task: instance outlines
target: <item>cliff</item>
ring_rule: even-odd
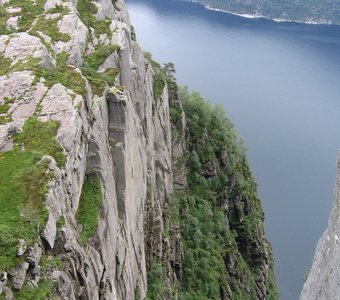
[[[0,2],[0,213],[0,299],[145,299],[169,299],[199,290],[200,286],[190,284],[190,263],[196,263],[188,258],[189,251],[204,248],[205,252],[196,252],[194,257],[212,253],[213,265],[205,261],[194,270],[204,273],[206,267],[215,266],[215,278],[200,277],[205,285],[204,299],[210,298],[234,299],[276,299],[276,294],[270,245],[265,238],[263,228],[263,214],[254,183],[242,150],[234,151],[238,143],[235,135],[228,139],[216,133],[214,153],[204,158],[198,150],[199,177],[204,177],[210,189],[210,218],[218,215],[219,235],[211,238],[214,248],[207,244],[197,247],[189,244],[190,234],[182,236],[193,224],[186,218],[191,216],[192,202],[179,206],[175,200],[178,194],[184,202],[191,198],[196,183],[188,177],[192,170],[187,166],[193,143],[200,143],[203,150],[209,134],[206,123],[201,135],[192,136],[192,122],[187,123],[171,68],[163,68],[144,53],[136,38],[123,0],[74,1],[46,0],[5,0]],[[205,228],[203,233],[216,232],[211,228]],[[200,213],[202,217],[208,217],[204,208]],[[214,191],[218,180],[220,185],[218,193]],[[211,289],[211,283],[218,284]]]
[[[340,299],[340,291],[339,287],[340,273],[339,271],[340,261],[339,238],[340,222],[340,160],[338,156],[337,167],[337,174],[334,192],[333,207],[329,219],[328,227],[318,242],[312,266],[309,272],[308,276],[301,293],[300,300],[312,300],[316,299],[321,300]]]

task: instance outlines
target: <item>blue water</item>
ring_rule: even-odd
[[[249,160],[257,181],[266,216],[266,233],[273,247],[281,300],[297,300],[302,284],[302,273],[311,265],[317,241],[326,227],[332,201],[332,193],[335,176],[335,162],[340,140],[340,26],[281,23],[258,19],[247,19],[220,12],[206,10],[198,4],[169,0],[127,0],[128,7],[138,38],[145,50],[152,52],[154,59],[160,62],[172,61],[176,64],[178,82],[198,91],[213,103],[221,103],[247,145]]]

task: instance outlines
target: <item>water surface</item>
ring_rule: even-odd
[[[248,148],[248,157],[257,181],[266,216],[266,233],[273,246],[276,263],[276,272],[282,300],[297,300],[302,284],[302,273],[311,265],[317,241],[326,227],[332,201],[332,193],[335,174],[335,161],[340,142],[340,26],[310,25],[291,23],[279,23],[258,19],[248,19],[220,12],[207,10],[198,4],[169,0],[128,0],[127,4],[138,38],[145,50],[152,52],[154,59],[162,63],[172,61],[176,64],[178,82],[198,91],[213,103],[221,103]]]

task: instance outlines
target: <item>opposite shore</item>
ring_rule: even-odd
[[[295,23],[313,25],[340,25],[340,24],[336,24],[329,21],[323,21],[307,20],[303,21],[286,19],[280,18],[274,18],[266,16],[259,14],[250,14],[238,13],[231,11],[226,10],[213,7],[207,4],[204,4],[198,1],[194,0],[189,0],[189,2],[196,3],[203,5],[206,9],[214,11],[217,11],[237,16],[250,19],[263,19],[270,20],[276,22],[280,22]]]

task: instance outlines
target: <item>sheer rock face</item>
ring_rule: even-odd
[[[6,295],[12,295],[8,287],[20,290],[24,282],[29,283],[32,272],[38,277],[41,254],[62,258],[63,267],[59,270],[46,270],[44,276],[50,278],[54,284],[54,299],[127,299],[144,298],[146,294],[146,267],[144,229],[147,223],[152,233],[148,238],[150,255],[160,260],[167,258],[169,278],[174,278],[169,258],[174,257],[179,261],[181,256],[174,251],[179,248],[168,246],[173,241],[167,241],[166,248],[162,237],[163,227],[163,210],[165,201],[172,192],[171,139],[168,92],[166,88],[158,101],[153,99],[153,72],[150,62],[146,59],[140,45],[131,38],[131,25],[124,1],[101,0],[93,2],[98,9],[96,18],[110,23],[112,34],[104,33],[98,35],[81,21],[75,1],[47,0],[44,5],[45,16],[56,17],[46,12],[61,5],[68,8],[62,17],[57,20],[58,32],[68,35],[67,39],[53,41],[41,27],[33,35],[29,31],[0,36],[0,55],[9,61],[10,65],[7,73],[0,77],[0,105],[11,99],[8,112],[2,115],[8,121],[0,125],[0,151],[8,151],[13,148],[12,133],[21,131],[26,120],[33,115],[41,121],[54,120],[60,124],[56,138],[62,146],[67,157],[66,166],[59,168],[52,157],[44,157],[50,161],[49,168],[55,178],[49,182],[46,203],[48,210],[48,221],[39,239],[28,251],[28,259],[11,272],[3,273],[0,292],[7,290]],[[103,197],[96,233],[84,246],[80,241],[80,229],[75,217],[86,173],[94,172],[100,177]],[[91,55],[99,45],[118,45],[120,50],[114,50],[99,68],[99,72],[114,68],[119,70],[114,85],[124,90],[118,94],[111,94],[108,84],[98,96],[80,70],[85,56]],[[49,84],[44,76],[37,75],[34,70],[23,65],[17,68],[14,64],[34,59],[38,59],[38,65],[43,68],[55,68],[57,55],[65,52],[68,56],[67,64],[73,67],[74,74],[81,74],[85,84],[85,93],[81,93],[61,81]],[[63,216],[65,223],[58,229],[57,222]],[[169,287],[175,280],[169,280]],[[147,193],[150,197],[147,205]]]
[[[340,299],[340,289],[339,285],[340,279],[340,240],[339,242],[340,234],[340,158],[338,155],[337,168],[337,174],[334,192],[333,207],[330,215],[328,227],[318,242],[312,266],[310,270],[302,291],[300,298],[300,300],[335,300]]]

